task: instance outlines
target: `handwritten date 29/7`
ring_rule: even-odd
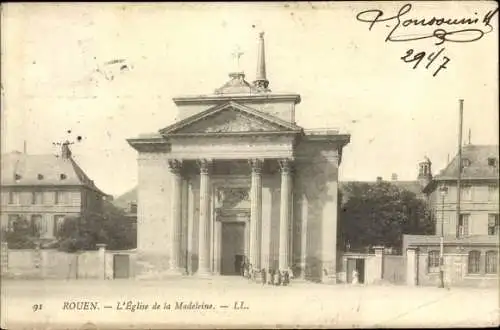
[[[447,69],[446,64],[451,60],[447,56],[441,55],[445,48],[441,48],[437,53],[433,52],[427,55],[427,53],[423,51],[417,53],[412,49],[407,50],[406,55],[400,58],[406,63],[410,63],[415,62],[413,69],[416,69],[425,58],[427,60],[427,64],[424,68],[428,69],[432,66],[434,62],[437,66],[432,76],[436,76],[441,69]],[[439,61],[435,62],[440,56],[441,57]]]

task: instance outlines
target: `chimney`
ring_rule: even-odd
[[[254,83],[255,86],[262,89],[263,90],[267,90],[269,83],[266,76],[265,50],[264,39],[264,32],[259,33],[259,48],[258,53],[257,74]]]
[[[397,181],[398,179],[398,177],[396,173],[392,173],[391,178],[392,181]]]
[[[69,147],[70,144],[69,141],[66,140],[62,145],[61,151],[61,155],[62,159],[70,159],[72,155],[71,151]]]
[[[24,140],[23,145],[23,152],[26,156],[27,152],[27,144],[26,140]]]

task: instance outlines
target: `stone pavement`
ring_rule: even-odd
[[[214,279],[175,279],[160,281],[117,280],[109,281],[94,281],[88,280],[54,281],[2,280],[2,327],[13,328],[37,324],[40,328],[79,327],[88,322],[102,328],[164,328],[223,327],[328,327],[333,328],[360,327],[397,327],[410,326],[419,327],[442,326],[491,326],[499,324],[498,289],[483,289],[463,288],[441,289],[429,287],[328,285],[308,283],[294,283],[288,287],[278,287],[252,283],[238,277],[219,277]],[[91,308],[95,310],[77,310],[77,308]]]

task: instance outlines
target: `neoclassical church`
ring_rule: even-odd
[[[255,269],[292,270],[295,277],[313,281],[336,283],[336,262],[338,174],[343,148],[350,142],[350,136],[333,129],[309,130],[297,125],[295,121],[296,106],[302,101],[297,93],[272,93],[266,74],[264,36],[261,32],[258,43],[257,75],[252,84],[247,81],[243,72],[229,73],[230,80],[210,94],[172,98],[178,109],[176,122],[155,132],[126,140],[138,153],[138,187],[137,250],[134,275],[138,278],[156,278],[175,275],[197,276],[237,275],[243,258]]]

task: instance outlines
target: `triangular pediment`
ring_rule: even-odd
[[[299,126],[292,124],[270,115],[244,105],[232,101],[225,104],[216,106],[180,121],[159,131],[162,135],[168,135],[212,134],[235,133],[249,133],[254,132],[258,133],[269,132],[289,132],[302,130]]]

